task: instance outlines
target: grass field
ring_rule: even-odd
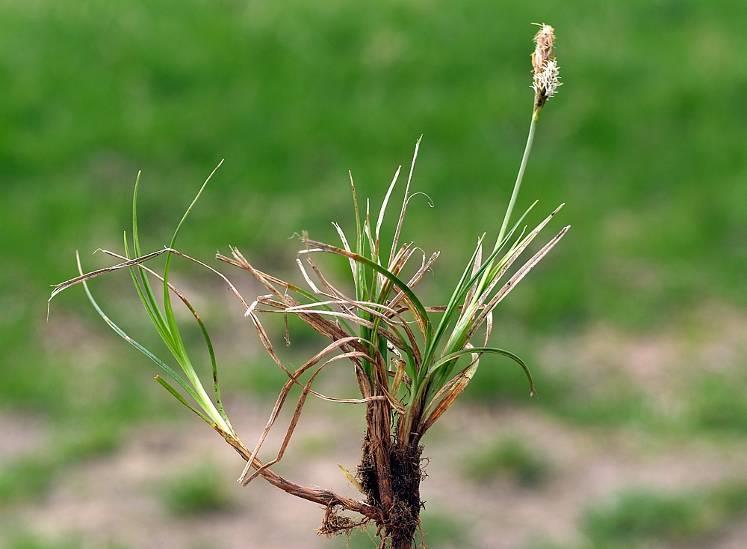
[[[0,0],[0,248],[4,267],[0,272],[0,434],[7,443],[0,453],[0,526],[10,547],[76,546],[86,531],[51,535],[31,524],[21,526],[70,472],[126,452],[140,428],[185,418],[150,381],[149,364],[113,339],[76,290],[54,302],[50,323],[44,323],[49,285],[73,275],[76,248],[90,268],[106,261],[88,254],[101,245],[119,249],[136,173],[142,168],[141,226],[146,248],[161,247],[199,184],[222,157],[226,160],[186,227],[180,243],[192,255],[209,258],[232,243],[272,271],[287,272],[299,243],[290,236],[304,228],[323,239],[334,238],[330,220],[351,226],[347,173],[351,169],[362,192],[378,204],[397,165],[408,163],[416,139],[424,134],[414,185],[435,203],[413,202],[405,237],[443,253],[426,290],[436,303],[448,293],[478,234],[498,227],[524,143],[531,103],[529,64],[531,22],[547,21],[556,27],[564,87],[545,109],[519,206],[541,197],[536,216],[566,201],[561,222],[574,225],[567,238],[510,299],[496,321],[495,342],[522,355],[537,373],[540,398],[528,402],[520,375],[497,364],[481,368],[465,406],[474,414],[539,414],[560,430],[574,429],[600,446],[607,436],[649,437],[664,455],[686,442],[736,453],[747,437],[746,359],[747,255],[745,122],[747,118],[747,11],[742,0],[577,1],[501,4],[484,0],[357,3],[296,0],[281,3],[195,0],[103,1]],[[567,519],[594,548],[650,542],[650,517],[628,517],[636,512],[674,514],[660,538],[674,547],[690,535],[710,547],[744,517],[743,503],[720,503],[718,517],[703,517],[701,509],[725,498],[718,475],[698,497],[682,502],[695,489],[683,477],[663,495],[634,493],[601,509]],[[233,401],[268,403],[280,377],[257,351],[253,336],[218,284],[203,273],[180,265],[177,273],[214,329]],[[503,478],[537,466],[534,446],[515,442],[524,430],[491,438],[474,456],[480,476],[531,502],[573,470],[540,461],[543,482],[520,487]],[[176,482],[199,466],[162,478],[162,504],[183,513],[204,508],[200,494],[223,503],[244,497],[187,483],[184,502]],[[124,276],[93,284],[112,312],[137,334],[144,327]],[[472,532],[474,516],[437,520],[447,547],[463,538],[482,548],[486,538]],[[640,528],[618,534],[615,512]],[[465,472],[464,491],[480,490]],[[435,517],[448,512],[435,501]]]

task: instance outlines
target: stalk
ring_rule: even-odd
[[[533,145],[536,128],[539,117],[539,110],[535,108],[533,111],[527,139],[520,165],[514,185],[511,197],[494,247],[494,251],[499,246],[505,236],[508,226],[521,186]]]
[[[493,251],[497,250],[501,245],[506,233],[517,199],[523,180],[528,162],[533,146],[537,123],[539,118],[539,109],[535,107],[533,110],[527,138],[520,165],[515,181],[510,199],[494,246]],[[469,320],[472,316],[474,306],[479,298],[487,283],[492,269],[488,268],[483,275],[470,303],[468,314],[463,315],[462,319]],[[461,331],[467,327],[462,327]]]

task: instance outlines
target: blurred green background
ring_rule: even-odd
[[[181,248],[206,259],[234,244],[269,271],[288,272],[299,242],[288,237],[304,228],[320,239],[334,239],[330,219],[351,227],[347,171],[377,207],[397,165],[408,163],[417,137],[424,135],[413,185],[436,203],[412,202],[405,238],[443,254],[425,289],[436,303],[452,286],[479,233],[498,229],[524,144],[531,106],[529,67],[533,21],[555,25],[563,86],[543,114],[519,206],[540,199],[534,218],[566,201],[559,223],[574,225],[566,239],[510,298],[496,319],[495,342],[526,357],[539,379],[539,398],[529,401],[520,374],[498,363],[483,366],[450,426],[434,436],[433,459],[450,472],[427,479],[433,491],[425,520],[432,547],[745,547],[747,497],[747,374],[745,370],[747,319],[747,160],[744,131],[747,123],[747,8],[742,0],[587,1],[514,3],[489,1],[273,2],[206,0],[96,1],[0,0],[0,254],[0,542],[10,547],[164,547],[308,547],[317,542],[307,524],[295,534],[273,512],[260,521],[251,511],[251,497],[268,497],[268,486],[238,491],[230,481],[238,463],[206,464],[203,455],[176,442],[200,430],[150,380],[150,366],[97,321],[78,288],[54,302],[50,323],[44,322],[49,286],[73,275],[76,248],[90,268],[106,262],[88,254],[99,246],[119,249],[136,172],[142,169],[141,226],[146,248],[161,247],[200,183],[222,157],[226,160],[182,234]],[[180,264],[179,278],[212,326],[228,381],[229,401],[247,414],[247,440],[258,431],[280,378],[258,351],[255,337],[219,284],[203,273]],[[335,473],[340,451],[354,461],[357,441],[341,446],[336,418],[321,406],[307,441],[298,447]],[[110,312],[135,333],[150,341],[125,276],[94,284]],[[133,463],[160,462],[170,452],[181,457],[147,482]],[[128,478],[130,508],[111,505],[125,487],[95,490],[119,475]],[[450,455],[451,432],[466,436],[470,455]],[[158,518],[148,527],[132,508],[145,509]],[[349,540],[354,547],[372,545],[366,536]],[[145,538],[131,535],[134,524],[149,532]],[[258,537],[237,542],[243,527]],[[470,417],[482,428],[464,435]],[[454,491],[461,493],[466,509],[450,500]],[[316,342],[300,334],[299,348]],[[215,456],[229,453],[215,441]]]

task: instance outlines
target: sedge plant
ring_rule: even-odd
[[[140,179],[136,181],[133,198],[131,232],[124,235],[123,253],[102,250],[120,261],[112,266],[85,273],[78,258],[79,276],[56,286],[50,300],[64,290],[80,283],[95,310],[117,334],[151,360],[158,369],[156,381],[224,438],[247,463],[238,481],[245,485],[259,476],[292,495],[323,505],[326,510],[319,533],[331,535],[374,523],[382,547],[413,548],[420,523],[423,437],[451,406],[474,378],[484,355],[497,355],[515,363],[525,373],[531,395],[535,391],[529,367],[514,352],[491,344],[493,314],[500,303],[569,230],[567,225],[522,263],[517,263],[561,207],[555,209],[530,231],[524,223],[536,203],[516,217],[514,211],[531,152],[541,111],[560,85],[554,49],[554,29],[543,23],[534,38],[535,46],[532,58],[534,100],[528,137],[510,199],[492,247],[480,236],[445,306],[426,306],[416,292],[418,284],[435,265],[439,252],[427,256],[410,241],[403,241],[403,229],[411,194],[411,185],[420,142],[416,144],[394,228],[392,243],[385,245],[380,236],[400,173],[398,168],[376,215],[371,210],[370,201],[360,201],[351,175],[354,227],[349,238],[341,226],[333,224],[341,243],[336,245],[312,239],[304,232],[296,263],[306,287],[261,271],[233,246],[229,255],[218,254],[217,259],[250,274],[267,291],[249,304],[224,274],[176,249],[178,233],[215,171],[208,177],[185,212],[167,247],[148,253],[142,252],[138,230],[137,201]],[[246,446],[232,426],[222,402],[216,356],[207,328],[188,298],[169,281],[173,258],[195,262],[221,277],[240,303],[269,357],[288,377],[254,446]],[[356,472],[342,471],[361,494],[354,498],[323,489],[301,486],[277,474],[272,467],[283,458],[309,396],[337,403],[359,404],[365,407],[366,430],[363,436],[361,461]],[[93,296],[88,285],[91,278],[123,269],[129,270],[136,293],[148,317],[172,359],[166,361],[133,339],[108,317]],[[266,314],[294,315],[330,342],[298,367],[290,367],[281,360],[261,319]],[[211,385],[206,388],[190,357],[174,313],[174,299],[180,301],[193,315],[208,351]],[[353,374],[360,394],[352,398],[335,398],[315,390],[316,378],[329,366],[343,367]],[[260,457],[269,433],[275,426],[294,388],[301,390],[278,451],[269,460]],[[322,253],[348,260],[351,282],[344,286],[330,281],[314,259]],[[165,260],[161,273],[147,265],[158,256]]]

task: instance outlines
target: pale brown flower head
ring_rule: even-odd
[[[552,26],[542,23],[539,30],[534,37],[535,45],[535,49],[532,55],[532,64],[535,73],[542,71],[545,63],[554,57],[554,29]]]
[[[540,109],[547,100],[554,95],[561,84],[559,77],[559,68],[555,57],[554,46],[555,36],[553,27],[543,23],[534,38],[535,44],[535,49],[531,56],[533,71],[533,87],[535,94],[535,108]]]

